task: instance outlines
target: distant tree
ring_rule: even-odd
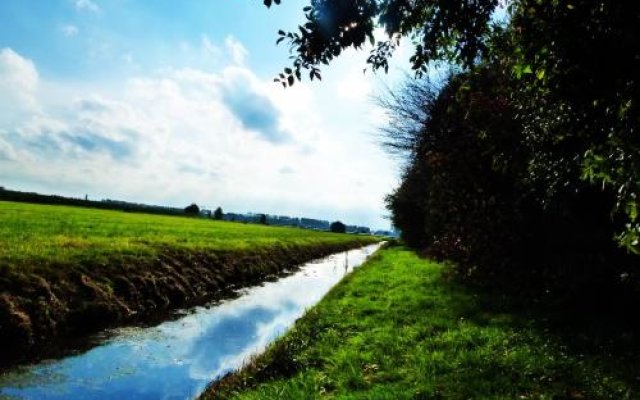
[[[216,220],[222,220],[224,215],[221,207],[217,207],[214,212],[213,214],[213,218]]]
[[[346,225],[340,221],[336,221],[330,224],[330,231],[336,233],[346,233]]]
[[[184,210],[185,214],[190,215],[198,215],[200,211],[200,208],[194,203],[190,204],[192,205],[187,206]]]
[[[264,214],[260,214],[259,219],[259,223],[265,225],[267,225],[267,216]]]

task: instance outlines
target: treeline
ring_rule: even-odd
[[[639,113],[640,89],[638,82],[640,71],[640,2],[580,1],[516,1],[511,4],[509,22],[492,28],[483,41],[486,48],[471,67],[452,71],[445,81],[410,80],[403,89],[382,99],[392,118],[385,131],[389,148],[404,155],[407,162],[401,185],[386,199],[395,224],[408,244],[441,258],[455,261],[457,274],[471,282],[486,284],[526,297],[570,303],[581,309],[586,304],[608,304],[608,300],[636,299],[640,289],[640,120]]]
[[[326,231],[330,231],[331,221],[300,217],[282,216],[265,214],[245,213],[246,214],[236,213],[225,213],[223,219],[227,221],[253,223],[264,223],[268,225],[281,226],[287,226]],[[353,233],[368,234],[372,233],[369,227],[353,225],[345,225],[345,229],[346,233]]]
[[[220,207],[213,211],[199,208],[195,203],[183,208],[161,206],[136,203],[107,199],[99,201],[55,195],[47,195],[30,192],[25,192],[10,190],[0,187],[0,200],[41,204],[74,206],[130,212],[136,212],[163,215],[186,216],[193,216],[223,220],[234,222],[251,223],[279,226],[287,226],[326,231],[330,230],[331,222],[317,219],[250,213],[224,213]],[[365,234],[372,234],[370,228],[356,225],[346,225],[346,233]],[[385,236],[391,236],[392,232],[380,231],[376,233]]]
[[[100,209],[115,210],[129,212],[136,212],[165,215],[185,215],[185,210],[180,208],[142,204],[108,199],[104,199],[99,201],[93,200],[67,197],[56,195],[47,195],[30,192],[25,192],[10,190],[0,187],[0,200],[9,201],[35,203],[37,204],[62,205],[95,208]]]

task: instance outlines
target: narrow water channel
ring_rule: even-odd
[[[316,303],[345,275],[364,262],[380,246],[376,244],[337,254],[306,264],[295,273],[275,281],[242,290],[239,297],[191,310],[179,318],[150,328],[129,328],[110,331],[103,343],[81,354],[53,361],[43,362],[33,366],[17,368],[0,376],[0,399],[192,399],[202,392],[208,383],[230,371],[239,368],[248,357],[263,350],[266,346],[284,332],[310,307]]]

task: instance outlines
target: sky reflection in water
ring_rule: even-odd
[[[14,371],[0,377],[0,398],[44,399],[190,399],[198,395],[210,381],[239,366],[251,355],[264,349],[267,344],[286,331],[305,310],[319,301],[344,275],[363,262],[378,246],[374,245],[338,254],[307,265],[293,275],[242,291],[242,296],[210,307],[198,307],[192,313],[174,321],[170,321],[153,328],[128,328],[117,330],[117,335],[103,344],[83,354]]]

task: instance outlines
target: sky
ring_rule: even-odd
[[[275,45],[278,29],[294,29],[302,20],[303,1],[291,0],[267,10],[260,0],[4,0],[0,1],[0,177],[0,187],[94,199],[114,199],[153,204],[183,207],[193,202],[205,208],[222,207],[224,211],[266,213],[333,220],[385,229],[390,227],[383,199],[398,183],[400,163],[381,148],[379,129],[387,118],[372,98],[385,87],[395,85],[403,74],[401,66],[392,67],[390,75],[362,74],[368,51],[349,51],[324,70],[322,83],[305,81],[285,90],[272,80],[288,63],[287,47]]]

